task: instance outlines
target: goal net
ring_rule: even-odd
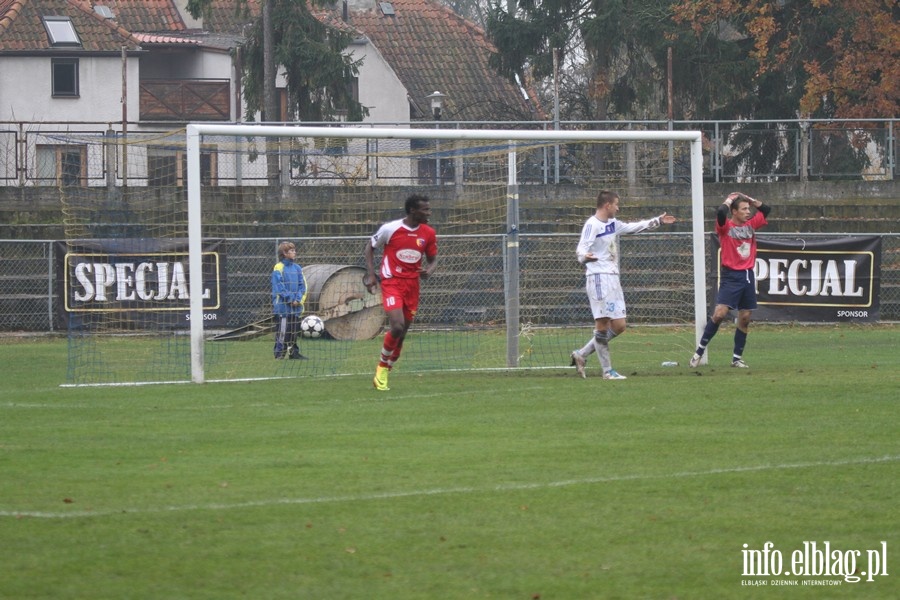
[[[629,332],[611,343],[614,365],[626,374],[690,356],[706,310],[700,132],[644,131],[568,131],[341,128],[276,126],[192,125],[185,131],[130,137],[111,150],[128,168],[128,179],[108,187],[76,186],[62,188],[67,238],[58,258],[58,283],[64,291],[61,309],[69,334],[69,384],[128,384],[165,381],[204,381],[369,373],[376,363],[386,323],[379,292],[369,294],[362,282],[364,245],[382,223],[403,217],[404,198],[415,192],[430,197],[439,250],[438,269],[423,285],[419,310],[396,368],[404,371],[569,367],[569,354],[591,338],[593,323],[575,250],[583,222],[594,213],[597,191],[608,188],[621,194],[620,221],[637,221],[668,211],[679,216],[679,225],[620,238],[622,280],[628,307]],[[270,279],[280,241],[294,241],[308,290],[303,316],[318,315],[325,329],[301,335],[299,346],[309,360],[275,359]]]

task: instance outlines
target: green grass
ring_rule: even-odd
[[[730,331],[713,341],[714,365],[695,370],[630,360],[635,353],[611,351],[627,381],[601,381],[594,361],[585,382],[568,370],[503,373],[394,372],[389,394],[371,390],[370,375],[311,377],[222,384],[65,388],[66,342],[46,339],[7,339],[0,342],[0,565],[0,597],[13,599],[448,598],[885,598],[900,598],[898,498],[900,494],[900,428],[898,417],[900,328],[854,326],[755,327],[748,346],[749,372],[727,367]],[[742,546],[759,549],[771,540],[790,566],[790,555],[807,541],[863,552],[858,570],[865,570],[866,551],[887,543],[888,576],[837,587],[793,587],[789,591],[742,587],[742,580],[820,580],[834,577],[742,577]]]
[[[245,341],[208,341],[205,345],[205,379],[212,382],[263,378],[332,375],[371,374],[374,359],[380,353],[383,335],[367,340],[301,339],[301,352],[311,360],[304,361],[277,361],[273,359],[272,334]],[[64,380],[74,384],[116,384],[142,382],[191,381],[190,338],[183,334],[155,337],[126,335],[106,335],[75,337],[70,341],[67,361],[69,368]],[[403,348],[402,367],[403,372],[427,372],[439,370],[505,369],[507,365],[507,334],[501,327],[489,330],[468,329],[452,331],[412,330]],[[684,360],[693,353],[693,328],[637,326],[615,342],[616,365],[624,365],[632,369],[652,369],[665,360]],[[519,365],[524,368],[555,368],[569,363],[571,351],[584,345],[592,336],[592,327],[568,328],[541,328],[524,325],[517,339]]]

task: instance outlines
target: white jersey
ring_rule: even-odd
[[[595,216],[591,216],[585,223],[576,252],[578,261],[584,264],[587,274],[603,273],[608,274],[619,274],[619,254],[618,235],[636,233],[650,229],[656,229],[660,224],[659,217],[632,223],[625,223],[612,218],[604,222]],[[598,260],[586,262],[585,258],[589,252]]]

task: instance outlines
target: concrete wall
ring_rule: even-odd
[[[412,192],[425,193],[432,198],[436,223],[456,223],[454,233],[463,233],[468,208],[465,204],[475,191],[448,186],[400,187],[379,186],[356,191],[343,187],[291,187],[277,200],[271,200],[266,188],[211,188],[203,190],[206,209],[217,212],[219,229],[234,237],[248,236],[355,235],[370,233],[371,226],[401,213],[403,199]],[[704,187],[706,207],[705,217],[711,224],[715,208],[730,191],[740,190],[775,207],[769,232],[849,233],[892,233],[900,231],[900,182],[885,182],[824,182],[733,185],[708,184]],[[594,208],[597,189],[571,186],[520,186],[520,222],[523,232],[577,233]],[[62,236],[63,216],[59,190],[52,188],[24,188],[0,187],[0,239],[56,239]],[[690,194],[687,185],[641,188],[641,195],[630,195],[628,188],[616,188],[622,198],[621,219],[626,220],[645,218],[665,211],[678,215],[681,221],[674,230],[690,231]],[[340,208],[355,192],[374,207],[365,223],[348,222]],[[161,193],[157,188],[129,188],[125,200],[144,204]],[[95,199],[88,203],[103,207],[108,193],[101,187],[78,190]]]

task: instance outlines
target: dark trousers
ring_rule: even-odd
[[[290,315],[276,315],[275,323],[276,323],[274,352],[275,358],[284,358],[287,353],[299,352],[296,343],[299,330],[300,316],[292,314]]]

